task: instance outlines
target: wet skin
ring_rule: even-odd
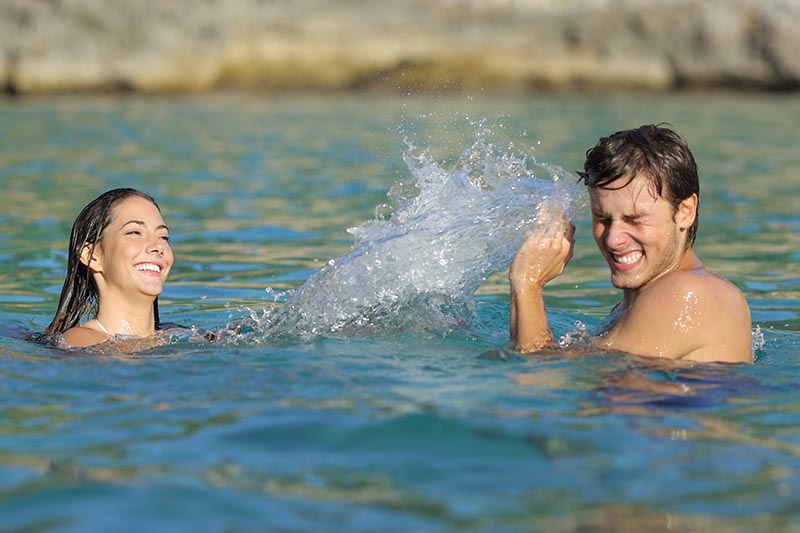
[[[676,209],[665,197],[657,195],[646,176],[636,176],[623,187],[603,189],[590,188],[593,235],[600,251],[608,263],[613,285],[624,292],[617,320],[594,341],[598,348],[649,356],[700,361],[752,362],[750,310],[740,291],[729,282],[707,270],[687,244],[687,233],[696,218],[698,198],[693,195],[681,202]],[[521,352],[535,352],[548,347],[552,340],[542,298],[543,285],[560,274],[572,255],[573,238],[565,221],[561,235],[543,232],[532,235],[520,249],[509,272],[511,287],[511,344]]]
[[[667,273],[677,270],[690,270],[703,267],[692,254],[685,254],[686,230],[694,222],[697,200],[695,196],[683,202],[677,212],[669,201],[657,195],[646,178],[637,177],[624,187],[617,189],[590,188],[593,235],[598,247],[609,265],[612,284],[624,292],[626,301],[635,296],[637,292]]]
[[[162,291],[174,260],[173,253],[169,244],[169,232],[157,207],[145,198],[133,196],[119,202],[112,211],[111,221],[96,246],[86,245],[82,251],[81,260],[89,269],[97,285],[99,296],[99,309],[96,319],[64,332],[64,341],[69,346],[86,346],[103,342],[118,334],[139,337],[148,337],[155,333],[153,302]]]

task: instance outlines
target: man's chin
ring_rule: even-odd
[[[640,281],[636,277],[627,275],[616,275],[612,274],[611,278],[611,282],[614,287],[618,289],[624,290],[629,289],[638,289],[641,285]]]

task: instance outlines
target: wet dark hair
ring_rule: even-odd
[[[51,323],[44,331],[44,335],[58,334],[78,325],[82,317],[97,312],[99,294],[94,280],[89,269],[80,261],[82,249],[88,244],[94,248],[100,241],[104,230],[110,224],[113,208],[122,201],[131,197],[141,197],[151,202],[161,211],[156,201],[146,193],[130,188],[117,188],[104,193],[88,204],[79,214],[72,227],[68,252],[67,270],[56,313]],[[156,330],[159,326],[158,298],[153,303]]]
[[[620,189],[626,186],[639,174],[648,178],[657,194],[668,200],[676,213],[681,202],[696,193],[699,201],[699,178],[696,162],[684,138],[665,124],[657,125],[644,125],[634,129],[620,131],[599,140],[597,145],[587,151],[584,166],[584,172],[577,172],[581,179],[589,188]],[[693,225],[688,229],[686,245],[687,249],[693,245],[696,237],[699,219],[699,204]],[[620,185],[612,185],[619,180],[623,180]]]

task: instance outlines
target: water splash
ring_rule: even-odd
[[[304,339],[319,336],[355,336],[383,334],[412,329],[447,333],[454,328],[476,326],[474,293],[488,276],[508,267],[515,253],[536,222],[537,215],[552,217],[561,212],[570,219],[575,216],[581,196],[576,176],[554,165],[544,164],[517,150],[512,143],[495,143],[493,129],[483,121],[470,125],[476,130],[472,142],[450,166],[437,162],[428,147],[420,148],[408,141],[404,159],[409,172],[409,180],[396,183],[388,193],[390,203],[376,207],[376,218],[348,230],[356,241],[349,252],[330,261],[317,272],[280,307],[257,321],[256,330],[268,340],[287,337]],[[551,207],[540,212],[536,207],[544,205]]]
[[[585,324],[578,320],[574,322],[574,329],[567,332],[559,338],[558,343],[559,347],[563,349],[570,348],[588,348],[592,347],[595,336],[590,332]]]
[[[763,354],[766,343],[765,336],[759,324],[755,327],[752,331],[751,342],[751,347],[754,358],[754,362],[758,362],[758,361]]]

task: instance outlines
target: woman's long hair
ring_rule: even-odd
[[[156,201],[147,194],[132,188],[117,188],[103,193],[84,208],[76,219],[72,227],[68,252],[67,271],[56,313],[50,325],[43,331],[44,335],[58,334],[78,325],[84,316],[97,312],[99,294],[90,269],[81,262],[81,254],[85,246],[89,244],[91,253],[101,240],[103,232],[111,221],[113,208],[121,201],[131,197],[138,196],[151,202],[161,211]],[[157,297],[154,301],[154,317],[156,330],[159,325],[158,301]]]

